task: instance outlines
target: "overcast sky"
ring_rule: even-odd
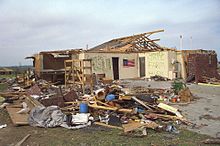
[[[183,49],[191,49],[190,38],[192,35],[192,49],[215,49],[220,56],[220,0],[154,0],[150,1],[142,0],[59,0],[0,0],[0,66],[15,65],[19,65],[31,64],[31,61],[24,60],[24,58],[40,51],[51,50],[75,48],[85,48],[88,43],[89,48],[109,40],[120,37],[164,28],[165,32],[154,35],[151,38],[161,38],[160,45],[168,47],[175,47],[179,50],[179,36],[183,34]]]

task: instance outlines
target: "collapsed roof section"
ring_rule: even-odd
[[[62,50],[48,51],[42,51],[37,54],[35,54],[31,56],[25,57],[25,59],[32,59],[36,58],[37,55],[42,55],[49,54],[53,56],[55,58],[65,58],[70,56],[68,55],[75,54],[79,54],[83,52],[83,49],[68,49],[66,50]]]
[[[52,54],[56,56],[55,54],[60,55],[74,54],[78,54],[84,51],[82,50],[84,49],[70,49],[66,50],[62,50],[50,51],[43,51],[38,54]]]
[[[125,52],[130,53],[128,52],[138,53],[143,52],[156,51],[167,50],[167,48],[162,47],[156,43],[154,42],[161,40],[159,39],[150,39],[149,36],[155,33],[164,32],[164,30],[158,30],[156,31],[148,32],[131,36],[114,39],[97,46],[87,51],[90,52],[103,52],[107,53],[118,52]]]

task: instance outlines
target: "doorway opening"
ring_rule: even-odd
[[[118,80],[119,78],[119,58],[117,57],[112,57],[112,61],[113,71],[113,76],[114,80]]]

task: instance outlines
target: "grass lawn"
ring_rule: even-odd
[[[7,89],[8,85],[7,87],[7,84],[2,83],[4,84],[0,83],[0,92],[1,92]]]
[[[0,78],[15,78],[15,74],[11,74],[9,75],[0,75]]]

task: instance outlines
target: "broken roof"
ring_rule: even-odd
[[[48,51],[43,51],[38,54],[52,54],[56,53],[61,54],[77,54],[82,52],[84,50],[82,49],[68,49],[64,50],[60,50]]]
[[[192,50],[177,50],[177,52],[181,52],[185,54],[189,54],[187,55],[192,54],[213,54],[217,55],[215,50],[210,50],[198,49],[194,49]]]
[[[67,57],[66,55],[74,54],[78,54],[84,51],[83,49],[67,49],[65,50],[60,50],[46,51],[42,51],[37,54],[33,54],[32,56],[28,56],[24,58],[27,59],[35,59],[37,55],[44,54],[50,54],[54,56],[55,58],[66,57]]]
[[[148,32],[131,36],[123,37],[111,40],[88,50],[87,52],[106,52],[104,53],[110,52],[108,53],[115,52],[143,52],[154,51],[167,50],[167,48],[162,47],[156,43],[155,42],[155,41],[159,41],[161,39],[150,39],[149,36],[155,33],[162,32],[165,30],[158,30],[156,31]]]

